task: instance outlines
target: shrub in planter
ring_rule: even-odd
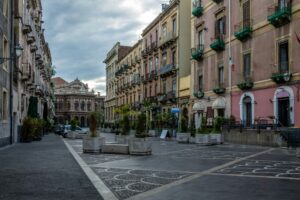
[[[43,129],[45,123],[42,119],[34,118],[32,119],[33,129],[32,127],[33,135],[33,140],[38,141],[40,141],[42,139]]]
[[[202,119],[201,128],[197,130],[197,132],[195,140],[197,141],[194,141],[198,144],[206,145],[210,144],[210,139],[209,141],[210,137],[210,131],[207,127],[207,119],[206,117],[202,117]]]
[[[26,117],[23,121],[22,129],[21,142],[31,142],[33,140],[34,136],[33,126],[33,122],[32,118],[28,117]]]
[[[130,123],[128,115],[126,115],[123,117],[122,124],[122,129],[121,134],[124,135],[128,135],[130,130]]]
[[[214,120],[213,128],[212,132],[210,136],[210,142],[213,144],[218,144],[222,143],[222,138],[221,133],[222,125],[224,121],[224,118],[222,117],[216,117]]]
[[[136,125],[136,133],[135,138],[130,138],[129,141],[129,153],[133,155],[150,155],[152,152],[152,146],[150,142],[148,141],[146,131],[146,115],[143,113],[141,113],[138,117],[138,119]]]
[[[98,135],[96,129],[97,131],[97,123],[96,114],[94,113],[93,112],[90,116],[90,130],[89,135],[83,138],[83,152],[86,153],[99,153],[100,149],[100,143]]]
[[[189,142],[190,134],[191,133],[188,133],[187,119],[183,116],[182,116],[181,120],[181,124],[180,131],[181,132],[177,133],[177,138],[176,136],[177,142],[182,143],[187,143]]]

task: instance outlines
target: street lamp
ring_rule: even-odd
[[[9,58],[1,58],[0,56],[0,64],[2,64],[7,61],[10,60],[12,60],[16,58],[20,57],[23,51],[23,47],[19,44],[18,44],[14,47],[15,53],[14,51],[14,55],[13,55]]]

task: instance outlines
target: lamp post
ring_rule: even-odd
[[[0,64],[2,64],[7,61],[16,59],[16,58],[20,57],[23,51],[23,47],[19,44],[17,44],[14,48],[15,52],[14,50],[13,56],[12,54],[11,56],[6,58],[5,57],[1,58],[0,56]]]

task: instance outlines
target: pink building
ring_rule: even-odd
[[[207,113],[211,109],[215,111],[213,117],[220,115],[227,117],[233,116],[238,121],[242,121],[245,126],[250,127],[258,123],[274,123],[281,126],[300,126],[300,43],[296,37],[300,38],[300,0],[248,0],[238,1],[220,0],[216,1],[205,0],[193,2],[193,13],[192,26],[194,30],[192,35],[193,57],[192,65],[194,90],[194,111],[202,110]]]

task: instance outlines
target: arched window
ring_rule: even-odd
[[[91,102],[89,102],[88,101],[87,106],[88,111],[91,111]]]
[[[84,111],[85,109],[85,102],[83,100],[81,103],[81,111]]]
[[[77,100],[74,105],[75,107],[75,111],[79,111],[79,102]]]

